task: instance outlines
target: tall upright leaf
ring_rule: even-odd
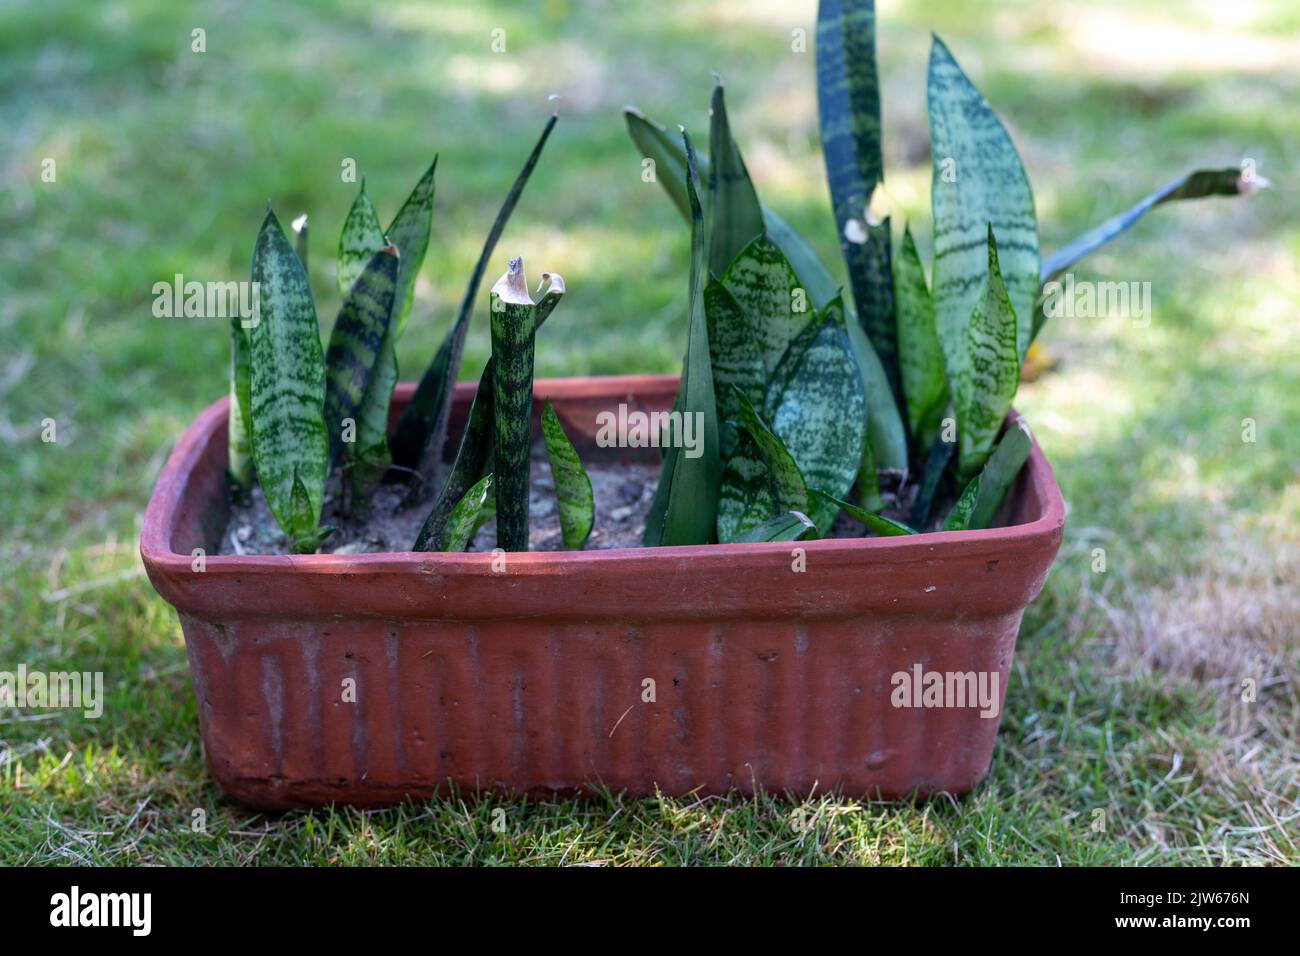
[[[972,310],[967,333],[967,359],[955,384],[955,399],[958,429],[958,471],[963,480],[977,473],[987,460],[1014,398],[1019,380],[1020,356],[1017,350],[1017,320],[1000,272],[998,248],[992,226],[987,226],[986,276]]]
[[[1039,248],[1032,191],[1020,157],[1000,120],[955,60],[945,44],[935,36],[929,64],[928,102],[933,158],[932,201],[934,224],[933,294],[937,326],[950,381],[958,381],[966,364],[967,327],[987,272],[986,233],[989,223],[999,239],[1006,290],[1017,321],[1016,350],[1022,359],[1032,338],[1033,310],[1039,291]]]
[[[248,332],[243,326],[243,319],[239,314],[231,317],[231,383],[228,420],[228,471],[240,496],[246,496],[251,489],[253,477],[253,465],[251,439],[249,432],[250,404],[250,362]]]
[[[387,240],[397,248],[400,255],[393,309],[394,344],[399,339],[406,326],[412,306],[416,281],[428,247],[432,225],[432,216],[435,193],[435,176],[438,159],[436,155],[431,164],[408,196],[387,230]]]
[[[709,204],[706,220],[708,227],[708,271],[720,276],[744,248],[765,232],[762,210],[739,149],[731,134],[726,108],[723,84],[719,80],[713,90],[710,121]]]
[[[430,493],[445,440],[451,392],[458,376],[464,343],[479,287],[497,243],[539,159],[559,116],[553,112],[507,195],[492,225],[466,289],[455,319],[432,361],[423,374],[411,401],[404,410],[392,437],[391,446],[394,463],[417,471],[425,480],[412,483],[410,497],[420,497]]]
[[[1032,436],[1027,426],[1019,420],[1008,428],[982,470],[967,485],[944,524],[943,530],[971,530],[991,527],[1002,502],[1032,450]]]
[[[900,369],[912,437],[921,446],[928,445],[937,433],[950,396],[944,369],[943,355],[936,328],[935,310],[921,261],[909,227],[905,227],[900,253],[894,268],[895,299],[897,310]]]
[[[260,320],[249,331],[251,365],[250,396],[252,448],[258,478],[271,510],[297,554],[314,551],[329,529],[318,529],[328,468],[329,442],[322,415],[325,388],[324,365],[317,319],[305,271],[269,207],[253,253],[252,278],[260,290]]]
[[[866,394],[870,443],[864,451],[864,460],[875,455],[867,469],[874,483],[876,468],[900,471],[907,468],[906,428],[885,371],[854,312],[846,304],[849,338],[862,375]],[[656,179],[689,221],[685,176],[686,160],[684,149],[663,127],[631,106],[625,109],[625,118],[631,137],[644,156],[655,160]],[[772,210],[763,205],[762,212],[768,238],[780,248],[793,268],[813,308],[821,310],[840,294],[840,287],[810,246]]]
[[[392,313],[399,265],[399,250],[390,244],[376,252],[348,292],[332,330],[325,359],[326,383],[324,418],[330,438],[331,463],[337,462],[345,449],[349,437],[356,441],[355,433],[363,399],[370,385],[386,339]],[[349,436],[348,421],[354,434]]]
[[[571,550],[580,550],[590,535],[594,524],[595,507],[591,482],[548,397],[545,404],[541,420],[542,432],[551,469],[564,548]]]
[[[789,346],[814,317],[814,310],[798,277],[781,249],[764,235],[756,238],[742,249],[721,277],[721,282],[731,293],[750,326],[751,333],[760,349],[767,375],[773,374]]]
[[[903,396],[894,310],[889,218],[872,223],[867,209],[877,185],[883,181],[882,129],[876,51],[874,0],[820,0],[817,31],[817,88],[823,152],[841,247],[848,271],[857,315],[883,367],[896,401],[901,403]]]
[[[346,217],[341,231],[338,250],[337,281],[340,293],[346,295],[363,271],[375,252],[387,244],[375,208],[365,188],[366,184],[363,176],[359,192],[352,204]]]
[[[699,199],[699,174],[694,148],[684,127],[681,131],[687,158],[687,191],[691,209],[691,262],[688,304],[688,339],[677,403],[682,415],[695,415],[700,423],[700,454],[692,459],[678,443],[669,448],[663,460],[661,475],[644,536],[646,546],[712,543],[716,534],[716,513],[720,476],[719,433],[707,325],[704,312],[705,246],[703,211]]]
[[[761,346],[742,308],[728,289],[715,278],[711,278],[704,290],[705,312],[713,373],[713,382],[718,404],[722,442],[721,454],[724,460],[734,450],[736,439],[734,427],[728,423],[738,418],[739,410],[733,387],[750,398],[752,403],[762,403],[767,375]]]

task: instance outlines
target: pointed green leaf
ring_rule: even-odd
[[[344,222],[339,241],[337,279],[340,293],[346,295],[375,253],[387,244],[373,204],[365,189],[365,181],[363,177],[359,193],[354,201]]]
[[[437,160],[436,155],[431,164],[411,192],[389,227],[387,234],[387,240],[397,247],[400,256],[394,303],[394,345],[399,341],[407,322],[412,306],[416,281],[426,253],[431,232]]]
[[[248,333],[242,326],[243,317],[236,315],[231,318],[231,384],[228,420],[228,470],[237,492],[243,498],[251,488],[253,477],[253,465],[251,439],[249,431],[250,399],[250,363]]]
[[[784,253],[765,235],[752,240],[736,257],[721,279],[750,323],[753,335],[761,349],[767,375],[773,374],[788,347],[814,316],[814,311],[800,282]]]
[[[363,418],[360,409],[380,360],[381,350],[385,344],[393,308],[399,264],[398,249],[390,245],[377,251],[347,293],[331,333],[325,360],[326,378],[324,417],[330,440],[332,462],[336,462],[345,449],[345,422],[352,420],[354,431]],[[358,433],[354,438],[362,441]]]
[[[854,312],[846,305],[846,318],[850,340],[863,380],[866,393],[869,424],[868,430],[875,460],[865,465],[874,480],[875,467],[902,472],[907,466],[906,428],[885,371]],[[767,236],[787,257],[813,309],[822,309],[840,294],[840,287],[810,246],[773,211],[764,206],[762,210]],[[632,137],[645,156],[656,160],[656,178],[689,221],[684,171],[686,167],[685,152],[663,128],[632,107],[627,107],[624,114]]]
[[[707,218],[708,226],[708,251],[707,260],[709,273],[721,275],[741,251],[756,238],[765,234],[762,210],[737,145],[731,135],[722,82],[717,82],[713,91],[710,122],[709,205]]]
[[[1005,497],[1020,472],[1032,449],[1032,436],[1027,426],[1020,420],[1008,428],[981,472],[969,482],[945,523],[943,530],[973,530],[991,527]]]
[[[981,469],[989,455],[1016,393],[1019,380],[1020,358],[1017,348],[1017,321],[1000,273],[998,247],[991,225],[987,234],[987,255],[986,278],[979,296],[975,301],[968,329],[967,360],[955,386],[955,405],[957,410],[959,471],[964,480]]]
[[[766,379],[762,350],[744,313],[730,292],[716,279],[710,279],[704,293],[705,308],[715,393],[717,398],[723,446],[721,452],[725,459],[735,448],[736,436],[734,428],[727,423],[738,418],[739,410],[732,390],[733,386],[750,398],[752,403],[762,404]]]
[[[270,508],[295,550],[304,549],[317,533],[328,467],[328,438],[322,416],[325,386],[323,358],[317,319],[305,272],[273,213],[269,209],[255,244],[251,278],[260,290],[259,319],[249,331],[251,365],[250,398],[252,447],[258,479]]]
[[[688,339],[677,403],[682,416],[693,415],[699,423],[700,455],[692,458],[680,444],[674,444],[664,457],[660,480],[643,539],[647,546],[702,544],[711,543],[715,537],[720,476],[719,433],[707,323],[704,311],[705,247],[703,212],[699,199],[699,178],[695,152],[687,133],[681,129],[688,163],[687,189],[691,210],[691,264],[688,303]]]
[[[938,431],[950,397],[944,369],[943,355],[937,332],[934,307],[919,254],[909,228],[905,227],[900,253],[894,269],[895,299],[897,310],[900,366],[910,428],[914,439],[923,446],[930,443]]]
[[[556,493],[564,547],[569,550],[581,550],[592,530],[594,523],[594,498],[590,480],[549,399],[546,399],[541,424]]]
[[[796,461],[781,439],[761,417],[744,395],[736,391],[736,400],[740,408],[739,426],[744,436],[723,471],[717,520],[718,537],[723,543],[731,541],[775,514],[795,510],[812,515],[815,511],[803,476]],[[819,527],[823,527],[814,516],[812,520]]]
[[[1023,164],[1005,128],[940,39],[934,37],[929,67],[928,98],[933,160],[932,199],[934,226],[933,294],[937,326],[950,382],[957,381],[966,365],[967,328],[986,273],[985,234],[990,223],[999,240],[1006,291],[1017,322],[1017,355],[1023,359],[1031,338],[1035,302],[1039,291],[1039,250],[1033,196]]]
[[[465,339],[481,282],[497,243],[539,159],[558,118],[554,113],[548,120],[540,136],[511,187],[489,231],[459,307],[456,318],[430,364],[423,374],[411,401],[405,408],[392,437],[391,445],[394,463],[415,471],[426,480],[412,484],[410,496],[418,497],[432,492],[433,479],[443,451],[452,390],[458,377]]]
[[[816,537],[818,532],[816,525],[805,515],[797,511],[790,511],[783,514],[773,516],[752,527],[734,539],[734,543],[749,542],[772,542],[801,540]]]
[[[448,552],[465,551],[479,529],[495,515],[494,476],[490,473],[485,475],[458,500],[451,512],[445,528],[439,540],[441,551]],[[415,547],[417,551],[426,549]]]
[[[392,463],[387,442],[388,415],[392,395],[399,378],[399,369],[392,341],[393,333],[391,321],[380,344],[379,355],[357,411],[356,443],[348,449],[346,462],[347,479],[353,508],[363,515],[368,509],[370,499]]]
[[[494,417],[493,396],[493,361],[489,358],[481,375],[452,467],[419,533],[413,551],[426,551],[442,540],[444,529],[456,504],[463,498],[487,470],[492,457]]]
[[[875,16],[873,0],[822,0],[819,8],[817,34],[817,85],[823,152],[841,250],[847,266],[857,316],[883,368],[896,402],[902,400],[893,294],[889,219],[873,224],[867,211],[874,191],[883,180],[880,101],[875,48]]]
[[[804,479],[813,486],[827,489],[837,497],[846,495],[856,479],[866,437],[866,411],[860,375],[850,350],[840,303],[838,299],[819,314],[814,335],[804,347],[784,364],[792,366],[786,378],[775,377],[771,387],[781,389],[770,401],[772,427],[795,460]],[[816,507],[808,513],[819,528],[830,526],[823,508]]]
[[[815,488],[810,493],[830,515],[832,521],[840,509],[844,510],[852,517],[862,523],[870,530],[879,536],[900,536],[918,534],[916,530],[882,515],[871,512]]]

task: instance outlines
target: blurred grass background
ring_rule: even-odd
[[[204,773],[184,648],[175,614],[152,591],[135,557],[139,518],[172,441],[226,387],[228,332],[222,320],[153,318],[151,287],[178,272],[202,280],[244,279],[263,206],[311,214],[313,283],[326,328],[339,307],[332,266],[338,230],[357,186],[340,180],[340,162],[353,158],[386,222],[434,153],[440,154],[434,233],[399,359],[405,378],[416,378],[444,333],[492,217],[558,92],[562,120],[497,253],[565,274],[570,291],[561,316],[539,336],[539,375],[676,371],[683,342],[688,233],[656,185],[644,183],[619,112],[629,102],[704,139],[711,69],[725,78],[734,126],[763,199],[802,231],[842,275],[817,142],[812,0],[456,2],[176,3],[161,0],[12,0],[0,7],[0,476],[0,668],[105,670],[109,693],[104,718],[0,710],[0,862],[634,862],[1185,863],[1298,861],[1300,753],[1300,330],[1300,208],[1294,192],[1300,131],[1300,7],[1286,0],[1062,2],[889,0],[880,3],[887,179],[897,229],[910,218],[928,262],[929,157],[924,84],[930,29],[940,33],[1010,128],[1033,181],[1046,251],[1184,171],[1253,160],[1275,189],[1242,202],[1213,200],[1164,209],[1075,271],[1079,277],[1152,282],[1152,326],[1139,330],[1120,318],[1053,320],[1044,337],[1060,366],[1024,388],[1018,401],[1056,469],[1070,507],[1066,540],[1047,590],[1027,614],[990,779],[965,799],[888,807],[829,797],[799,805],[771,799],[509,803],[506,834],[488,826],[496,800],[458,799],[373,815],[345,811],[264,818],[224,803]],[[463,372],[475,378],[487,351],[485,323],[475,320]],[[209,812],[208,836],[186,833],[195,807]],[[56,419],[58,443],[41,442],[42,419]],[[1254,704],[1239,700],[1243,679],[1260,688]],[[794,30],[807,30],[808,53],[791,49]],[[206,53],[191,52],[193,29],[206,31]],[[41,182],[44,159],[55,159],[56,182]],[[1242,442],[1245,418],[1256,421],[1257,441]],[[505,29],[506,52],[490,50],[496,28]]]

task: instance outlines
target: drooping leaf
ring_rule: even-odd
[[[375,253],[387,244],[373,204],[365,188],[365,181],[363,177],[360,190],[345,219],[339,241],[337,279],[340,293],[346,295]]]
[[[821,490],[815,488],[810,490],[812,495],[829,513],[832,521],[840,509],[844,510],[852,517],[862,523],[870,530],[879,536],[900,536],[918,534],[916,530],[906,525],[852,504],[836,496],[832,496]]]
[[[432,493],[433,480],[446,438],[447,420],[451,409],[450,395],[458,376],[465,338],[481,282],[497,243],[539,159],[559,116],[552,114],[507,195],[489,231],[453,323],[432,361],[423,374],[410,402],[403,411],[391,440],[393,460],[397,464],[416,471],[425,481],[412,483],[408,499]]]
[[[451,470],[439,491],[438,496],[417,537],[413,550],[426,551],[442,539],[445,527],[455,506],[469,491],[487,470],[492,457],[494,417],[493,398],[493,360],[489,358],[482,373]]]
[[[895,299],[897,308],[900,367],[910,429],[914,440],[923,446],[933,441],[950,398],[942,351],[935,323],[935,311],[922,264],[909,228],[905,227],[900,253],[894,269]]]
[[[714,87],[711,106],[708,179],[709,187],[707,266],[711,274],[722,275],[741,251],[757,238],[765,234],[762,210],[738,147],[731,134],[727,115],[723,85],[719,80]]]
[[[556,493],[558,510],[564,547],[569,550],[580,550],[590,535],[594,524],[595,505],[591,482],[549,399],[546,399],[541,424]]]
[[[985,236],[990,222],[1002,249],[1002,268],[1007,294],[1017,320],[1017,355],[1023,358],[1031,339],[1034,305],[1039,293],[1039,251],[1033,196],[1023,164],[1004,126],[940,39],[934,37],[929,65],[928,98],[933,160],[932,195],[934,229],[933,297],[936,311],[936,323],[950,382],[957,381],[966,365],[967,328],[986,273]]]
[[[864,467],[874,485],[876,468],[901,471],[907,468],[906,426],[883,367],[854,312],[845,305],[850,340],[864,383],[867,398],[869,445],[866,451],[874,451],[874,460],[867,462],[864,455]],[[665,129],[632,107],[627,107],[624,114],[630,134],[644,156],[656,160],[656,179],[689,222],[684,171],[686,167],[685,151]],[[820,310],[840,295],[840,287],[810,246],[776,213],[764,206],[762,212],[768,238],[780,248],[795,271],[813,309]]]
[[[792,455],[775,431],[765,422],[744,395],[735,391],[740,411],[738,426],[742,431],[742,439],[723,471],[717,519],[718,539],[724,543],[731,541],[774,515],[793,510],[815,516],[815,504],[810,497],[804,477]],[[823,527],[814,516],[812,520],[819,527]]]
[[[694,415],[700,423],[700,454],[693,458],[676,442],[665,455],[658,487],[643,537],[646,546],[704,544],[714,541],[720,478],[719,433],[707,323],[704,310],[704,291],[706,275],[703,210],[699,200],[699,175],[694,148],[686,131],[681,129],[687,160],[687,192],[691,210],[691,262],[688,304],[688,339],[676,408],[684,415]]]
[[[736,439],[735,429],[727,423],[738,418],[739,412],[732,388],[738,389],[757,405],[763,402],[766,376],[762,350],[746,315],[727,288],[716,279],[710,279],[704,291],[705,310],[715,393],[718,403],[722,442],[721,454],[724,459],[734,450]]]
[[[958,469],[963,481],[977,473],[987,459],[1013,401],[1019,381],[1020,356],[1017,350],[1017,328],[1016,317],[1000,272],[998,246],[991,225],[987,233],[987,255],[986,278],[975,301],[968,329],[967,358],[954,390],[958,430]]]
[[[239,314],[231,317],[231,382],[228,419],[228,469],[237,494],[243,499],[252,487],[253,465],[251,439],[249,431],[250,403],[250,363],[248,333],[243,327],[244,320]]]
[[[448,552],[465,551],[479,529],[495,515],[494,476],[490,473],[485,475],[459,499],[453,508],[439,541],[441,551]],[[414,550],[426,550],[418,547]]]
[[[944,530],[971,530],[991,527],[1005,497],[1020,472],[1032,449],[1032,436],[1027,426],[1021,421],[1016,421],[1006,431],[981,472],[969,482],[945,523]]]
[[[817,315],[815,333],[807,343],[795,342],[802,348],[783,362],[779,374],[789,364],[789,373],[776,375],[768,388],[771,426],[795,460],[804,479],[812,486],[827,489],[838,498],[846,495],[856,479],[866,437],[866,411],[860,376],[849,346],[841,304],[838,299]],[[819,528],[830,526],[824,508],[815,505],[809,515]]]
[[[329,442],[322,415],[325,388],[324,365],[317,319],[305,272],[273,212],[269,208],[256,242],[252,264],[252,279],[260,291],[259,321],[249,330],[250,358],[250,417],[253,455],[258,478],[270,508],[296,553],[311,552],[319,543],[319,523],[328,468]]]
[[[900,404],[903,396],[894,310],[889,218],[872,223],[867,210],[876,186],[883,181],[880,99],[875,50],[875,13],[873,0],[822,0],[819,7],[817,33],[817,88],[823,152],[841,250],[847,266],[857,316],[885,372],[892,394]]]
[[[1246,177],[1238,166],[1219,169],[1200,169],[1184,175],[1144,198],[1128,209],[1108,219],[1044,259],[1041,266],[1041,281],[1045,283],[1059,275],[1080,259],[1125,232],[1153,208],[1168,202],[1216,196],[1247,195],[1268,185],[1268,181],[1254,175]]]
[[[399,254],[396,247],[389,245],[377,251],[347,293],[331,333],[325,360],[326,382],[324,417],[330,440],[331,463],[336,463],[348,445],[346,438],[352,437],[355,444],[359,439],[357,424],[364,419],[361,406],[380,360],[380,351],[384,344],[392,313],[399,265]],[[346,426],[351,421],[352,433]]]
[[[771,517],[745,531],[734,539],[734,543],[749,542],[768,542],[793,541],[816,537],[818,532],[816,525],[805,515],[797,511],[790,511],[783,514]]]

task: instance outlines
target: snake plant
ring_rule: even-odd
[[[363,182],[343,225],[338,247],[337,280],[344,300],[324,351],[307,272],[307,216],[294,221],[292,245],[269,207],[253,252],[252,281],[261,294],[256,321],[232,319],[229,472],[236,495],[245,496],[255,479],[294,553],[314,552],[333,529],[320,526],[328,477],[337,467],[345,480],[349,508],[363,517],[378,483],[386,477],[416,477],[413,488],[426,490],[434,484],[437,456],[429,449],[440,448],[468,322],[488,260],[557,120],[552,114],[495,220],[455,321],[393,437],[390,453],[389,410],[398,375],[396,346],[411,312],[417,276],[431,239],[436,157],[385,231]],[[547,274],[545,294],[534,304],[524,282],[522,260],[517,258],[490,295],[493,348],[457,459],[415,548],[463,549],[479,525],[495,514],[502,546],[515,551],[527,547],[533,335],[564,293],[563,279]],[[594,511],[590,483],[553,409],[548,409],[543,431],[554,474],[565,546],[580,548],[591,530]],[[421,500],[422,490],[408,494],[407,504]]]
[[[1185,175],[1046,258],[1040,256],[1033,192],[1022,161],[1006,129],[942,40],[934,36],[928,70],[927,98],[934,166],[932,185],[934,262],[929,283],[910,228],[905,225],[896,251],[890,219],[872,216],[872,198],[884,179],[874,4],[869,0],[821,0],[817,31],[817,96],[831,204],[849,280],[846,294],[804,240],[760,201],[729,126],[721,81],[712,96],[708,164],[696,158],[688,136],[677,137],[633,107],[624,110],[629,134],[692,229],[691,321],[679,404],[704,405],[718,423],[721,470],[714,503],[704,464],[692,463],[701,478],[688,484],[677,474],[683,462],[665,456],[659,496],[644,538],[647,544],[788,540],[826,533],[842,511],[878,534],[909,534],[928,527],[940,487],[953,485],[957,498],[943,530],[989,527],[1032,445],[1023,423],[1005,427],[1026,352],[1046,319],[1043,287],[1077,260],[1124,232],[1152,208],[1169,201],[1248,193],[1268,182],[1234,168],[1201,170]],[[880,476],[918,475],[909,525],[883,517]],[[700,215],[693,182],[695,168],[708,179],[707,209]],[[690,515],[670,528],[663,515]],[[845,500],[854,486],[860,506]]]

